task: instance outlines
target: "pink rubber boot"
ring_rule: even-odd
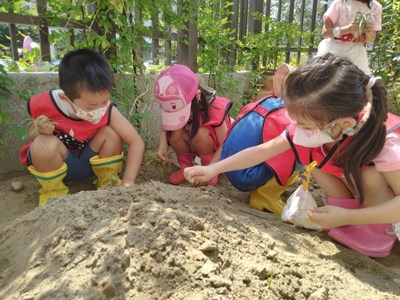
[[[349,199],[345,198],[341,198],[327,197],[327,204],[329,205],[336,206],[344,208],[351,209],[359,208],[361,207],[359,203],[358,199],[350,198]]]
[[[215,152],[212,152],[207,154],[201,155],[200,154],[201,164],[203,166],[207,166],[213,158],[215,154]],[[205,183],[205,185],[214,185],[218,184],[219,179],[218,175],[217,175]]]
[[[181,184],[185,182],[185,179],[183,174],[186,167],[189,167],[194,166],[194,160],[197,154],[193,153],[183,153],[181,154],[177,154],[177,159],[179,163],[180,167],[181,168],[177,171],[171,174],[168,178],[168,182],[172,184],[177,185]]]
[[[356,251],[371,257],[385,257],[389,255],[397,236],[387,234],[387,230],[391,228],[392,224],[369,224],[367,225],[355,225],[343,226],[331,229],[328,234],[331,238],[348,247]],[[348,199],[328,198],[326,202],[330,205],[351,209],[362,207],[359,204],[357,199]]]

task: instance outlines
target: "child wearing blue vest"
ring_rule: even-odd
[[[294,151],[297,161],[306,166],[314,160],[319,164],[313,171],[313,176],[326,195],[328,206],[309,211],[311,219],[325,228],[331,228],[327,234],[337,241],[359,252],[372,257],[384,257],[389,255],[394,243],[400,219],[400,135],[400,118],[388,112],[387,105],[386,90],[376,77],[370,77],[348,60],[329,54],[312,59],[291,73],[286,80],[283,96],[288,114],[293,121],[281,135],[265,143],[244,150],[232,156],[205,167],[197,166],[185,169],[185,179],[194,184],[205,181],[217,174],[247,168],[258,164],[290,149]]]
[[[262,88],[260,93],[254,97],[253,102],[245,105],[241,110],[229,129],[221,150],[220,159],[228,157],[244,149],[261,144],[274,138],[280,135],[281,133],[291,121],[284,106],[284,102],[281,98],[281,90],[285,79],[292,69],[289,65],[285,64],[277,69],[272,80],[273,89],[268,91]],[[234,187],[241,191],[249,191],[249,205],[259,210],[266,211],[281,215],[285,204],[281,197],[287,186],[296,182],[298,177],[298,171],[295,170],[296,166],[295,157],[292,151],[288,150],[277,156],[267,160],[257,165],[245,169],[226,172],[225,175]]]

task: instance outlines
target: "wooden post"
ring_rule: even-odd
[[[14,60],[18,61],[19,58],[17,40],[17,32],[16,25],[14,24],[9,24],[10,35],[11,41],[11,50],[12,56]]]
[[[302,0],[301,8],[300,23],[300,29],[302,33],[304,29],[304,25],[305,9],[305,0]],[[301,51],[300,51],[298,51],[297,54],[297,64],[301,63],[300,62],[301,55]],[[300,49],[301,50],[302,46],[302,40],[300,37],[299,41],[299,45]]]
[[[243,40],[244,36],[248,35],[247,34],[247,30],[248,14],[248,0],[241,0],[240,17],[240,23],[239,36],[239,40]]]
[[[51,61],[50,43],[49,42],[48,37],[49,33],[48,22],[46,17],[47,7],[47,1],[45,0],[37,0],[37,9],[40,20],[39,25],[39,30],[41,55],[42,61]]]
[[[189,24],[189,52],[188,63],[188,67],[195,72],[197,72],[197,56],[198,34],[198,28],[197,24],[198,14],[197,4],[193,6],[197,8],[192,10],[193,15],[190,17]],[[192,2],[191,5],[193,4]]]
[[[313,0],[312,12],[311,23],[311,31],[315,31],[316,27],[316,18],[317,12],[318,0]],[[311,57],[313,53],[312,54],[313,48],[314,47],[310,47],[308,51],[308,56]],[[312,36],[310,40],[312,45],[314,44],[314,37]]]
[[[262,25],[260,20],[255,19],[254,15],[255,13],[262,14],[263,4],[261,0],[250,0],[249,7],[248,28],[249,33],[253,33],[257,34],[261,33],[261,27]],[[260,57],[257,57],[252,63],[253,69],[259,69]]]
[[[296,0],[290,0],[289,11],[288,22],[289,24],[293,23],[294,15],[294,1]],[[286,55],[285,62],[288,63],[290,62],[290,55],[291,53],[289,49],[286,51]],[[289,48],[289,45],[287,45],[287,48]]]
[[[153,29],[152,46],[151,53],[152,51],[152,60],[154,64],[159,64],[159,56],[158,58],[159,53],[160,43],[159,41],[160,33],[158,28],[159,24],[158,19],[158,15],[154,15],[151,19]]]
[[[188,30],[189,26],[189,21],[185,22],[186,26],[186,28],[181,30],[177,33],[177,63],[182,64],[189,66],[189,34]],[[187,4],[185,1],[185,6],[183,0],[178,0],[177,7],[177,9],[178,15],[185,16],[186,16],[187,19],[188,13],[187,8]]]

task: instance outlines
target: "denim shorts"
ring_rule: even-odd
[[[64,162],[66,163],[68,168],[67,170],[67,174],[64,180],[67,182],[73,180],[80,180],[90,178],[95,175],[91,166],[89,159],[98,153],[91,149],[88,143],[81,151],[79,151],[68,149],[66,150],[68,151],[67,156]],[[32,165],[32,163],[30,155],[30,151],[28,151],[28,158],[27,156],[28,165]]]

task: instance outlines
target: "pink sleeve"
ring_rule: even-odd
[[[323,16],[323,22],[325,22],[328,17],[330,18],[334,25],[338,23],[339,15],[339,2],[338,0],[334,0],[334,2],[330,5],[328,9]]]
[[[382,28],[381,18],[382,16],[382,7],[378,2],[377,5],[375,8],[373,13],[374,17],[374,30],[376,31],[380,31]]]
[[[382,172],[389,172],[393,171],[400,170],[400,135],[396,133],[391,133],[387,135],[386,141],[384,147],[381,152],[373,161],[375,165],[377,171]]]

